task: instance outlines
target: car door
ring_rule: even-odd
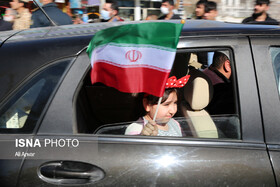
[[[280,178],[280,143],[280,139],[279,135],[280,131],[279,123],[280,119],[279,112],[280,108],[279,95],[280,97],[279,80],[279,68],[280,60],[279,62],[280,44],[280,36],[260,36],[258,37],[250,37],[252,44],[252,48],[257,76],[260,98],[262,109],[263,120],[264,126],[265,138],[269,152],[270,159],[277,179],[277,183],[279,186]]]
[[[261,113],[253,63],[248,39],[244,37],[189,37],[181,38],[178,46],[179,50],[199,49],[204,48],[209,50],[214,49],[225,48],[231,51],[231,58],[234,62],[234,75],[238,104],[238,114],[240,122],[240,138],[235,139],[172,137],[155,137],[81,133],[77,130],[80,123],[77,119],[77,112],[81,112],[76,106],[77,96],[86,75],[90,70],[90,62],[86,53],[82,52],[72,66],[55,95],[45,115],[34,139],[39,141],[41,146],[29,147],[28,152],[35,153],[34,157],[26,157],[24,161],[19,179],[19,186],[25,186],[29,185],[36,186],[42,185],[47,186],[67,184],[79,186],[83,184],[90,186],[208,186],[275,186],[273,172],[264,142]],[[89,126],[94,125],[94,120]]]

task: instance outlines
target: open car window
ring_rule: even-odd
[[[213,50],[206,49],[188,50],[182,49],[178,50],[175,59],[170,75],[180,78],[188,74],[192,77],[185,87],[179,89],[178,110],[174,118],[180,125],[183,137],[192,138],[234,139],[239,140],[242,138],[241,133],[241,123],[238,108],[238,101],[235,77],[236,75],[233,57],[233,50],[224,48],[220,49],[213,48]],[[142,118],[141,107],[143,108],[143,93],[124,93],[100,83],[90,84],[90,72],[88,72],[84,79],[75,104],[78,133],[87,133],[113,135],[125,135],[127,127],[131,124]],[[215,82],[206,73],[213,62],[214,54],[221,53],[227,57],[230,65],[231,75],[228,79],[225,86],[221,81]],[[221,92],[226,89],[225,93]],[[200,78],[205,79],[201,81]],[[198,105],[201,107],[196,107]]]

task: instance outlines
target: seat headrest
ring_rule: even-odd
[[[197,111],[199,111],[203,109],[208,105],[212,98],[213,94],[213,87],[210,80],[207,75],[206,75],[202,72],[196,69],[194,69],[190,71],[190,78],[188,82],[184,88],[184,97],[185,99],[188,103],[192,110]]]

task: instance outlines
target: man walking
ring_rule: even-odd
[[[165,19],[163,20],[178,19],[182,19],[177,15],[175,14],[173,10],[174,10],[174,1],[172,0],[163,0],[160,8],[162,14],[164,14],[163,16],[159,17],[160,20]]]
[[[28,29],[30,28],[31,20],[31,13],[30,13],[28,8],[26,8],[28,4],[29,0],[12,0],[10,3],[12,9],[16,11],[17,13],[17,14],[14,19],[13,28],[13,30],[17,30]]]
[[[42,7],[43,9],[52,20],[58,25],[64,25],[73,24],[73,22],[71,18],[65,13],[62,12],[53,1],[54,0],[41,0],[41,2],[43,5]],[[42,27],[51,26],[51,23],[40,9],[38,9],[34,12],[33,13],[31,18],[33,23],[32,22],[31,28]]]
[[[251,17],[245,18],[242,22],[242,23],[251,24],[263,24],[274,25],[278,25],[279,23],[274,19],[269,16],[267,12],[269,10],[269,6],[270,2],[269,0],[256,0],[255,6],[254,8],[254,12]]]
[[[205,5],[205,12],[203,16],[203,19],[208,20],[216,20],[217,14],[218,16],[217,3],[213,1],[208,1]]]
[[[205,12],[205,8],[207,1],[208,0],[200,0],[196,3],[195,16],[196,16],[195,19],[203,19],[204,14]]]
[[[112,1],[108,0],[103,6],[102,10],[101,11],[101,19],[102,17],[101,21],[104,22],[110,22],[125,21],[118,15],[119,11],[119,10],[117,2],[113,0]]]

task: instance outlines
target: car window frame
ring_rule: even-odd
[[[22,81],[19,86],[15,89],[1,102],[1,106],[5,107],[6,105],[10,103],[13,98],[17,98],[16,101],[20,98],[26,93],[24,91],[22,95],[22,91],[23,87],[26,91],[30,89],[35,84],[32,84],[41,74],[43,72],[49,68],[50,68],[59,64],[60,63],[67,63],[63,72],[60,76],[57,83],[54,87],[49,96],[45,104],[41,110],[41,114],[38,116],[38,120],[30,127],[26,127],[25,125],[21,128],[10,129],[8,128],[4,129],[4,128],[0,129],[0,134],[34,134],[37,132],[40,123],[48,106],[51,102],[52,99],[56,92],[64,77],[67,73],[73,61],[73,57],[67,57],[50,62],[44,65],[33,72]],[[28,85],[33,85],[29,88]],[[29,119],[27,117],[27,123]]]

